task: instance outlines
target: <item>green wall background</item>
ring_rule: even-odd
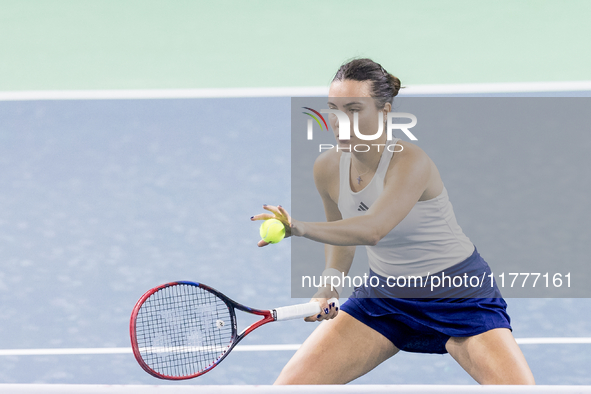
[[[0,0],[0,91],[39,90],[263,87],[327,85],[339,65],[348,58],[359,56],[371,57],[400,78],[404,85],[491,82],[575,81],[591,79],[591,57],[589,50],[591,0],[510,0],[492,1],[470,0],[360,1],[278,1],[256,0],[243,1],[135,0],[34,0],[24,1]]]

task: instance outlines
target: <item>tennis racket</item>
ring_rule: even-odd
[[[255,329],[269,322],[301,318],[320,313],[320,305],[315,302],[277,308],[270,310],[260,310],[247,307],[232,300],[215,289],[200,283],[181,281],[168,283],[154,288],[145,293],[136,304],[131,315],[130,331],[133,353],[140,366],[148,373],[158,378],[172,380],[178,380],[194,378],[208,372],[221,362],[244,337]],[[235,309],[264,317],[238,334]],[[338,306],[338,300],[332,298],[329,302]]]

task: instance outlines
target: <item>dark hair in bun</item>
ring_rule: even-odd
[[[392,103],[393,99],[398,93],[401,87],[401,83],[399,79],[385,70],[381,65],[368,58],[363,58],[359,59],[355,59],[344,64],[340,67],[332,81],[338,80],[341,81],[345,80],[364,81],[371,81],[372,85],[371,95],[376,101],[376,106],[382,109],[387,102]]]

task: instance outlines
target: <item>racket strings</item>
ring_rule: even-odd
[[[215,294],[194,285],[178,284],[162,289],[151,295],[140,308],[136,321],[136,333],[139,350],[144,362],[157,373],[174,377],[181,377],[194,375],[209,369],[227,350],[231,343],[233,336],[232,318],[228,306]]]

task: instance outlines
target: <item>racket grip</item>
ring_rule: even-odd
[[[304,318],[310,316],[318,314],[321,312],[320,306],[318,302],[311,302],[307,303],[277,308],[273,309],[275,310],[276,321]],[[339,307],[339,302],[337,298],[332,298],[328,300],[329,304],[335,303],[335,307]]]

